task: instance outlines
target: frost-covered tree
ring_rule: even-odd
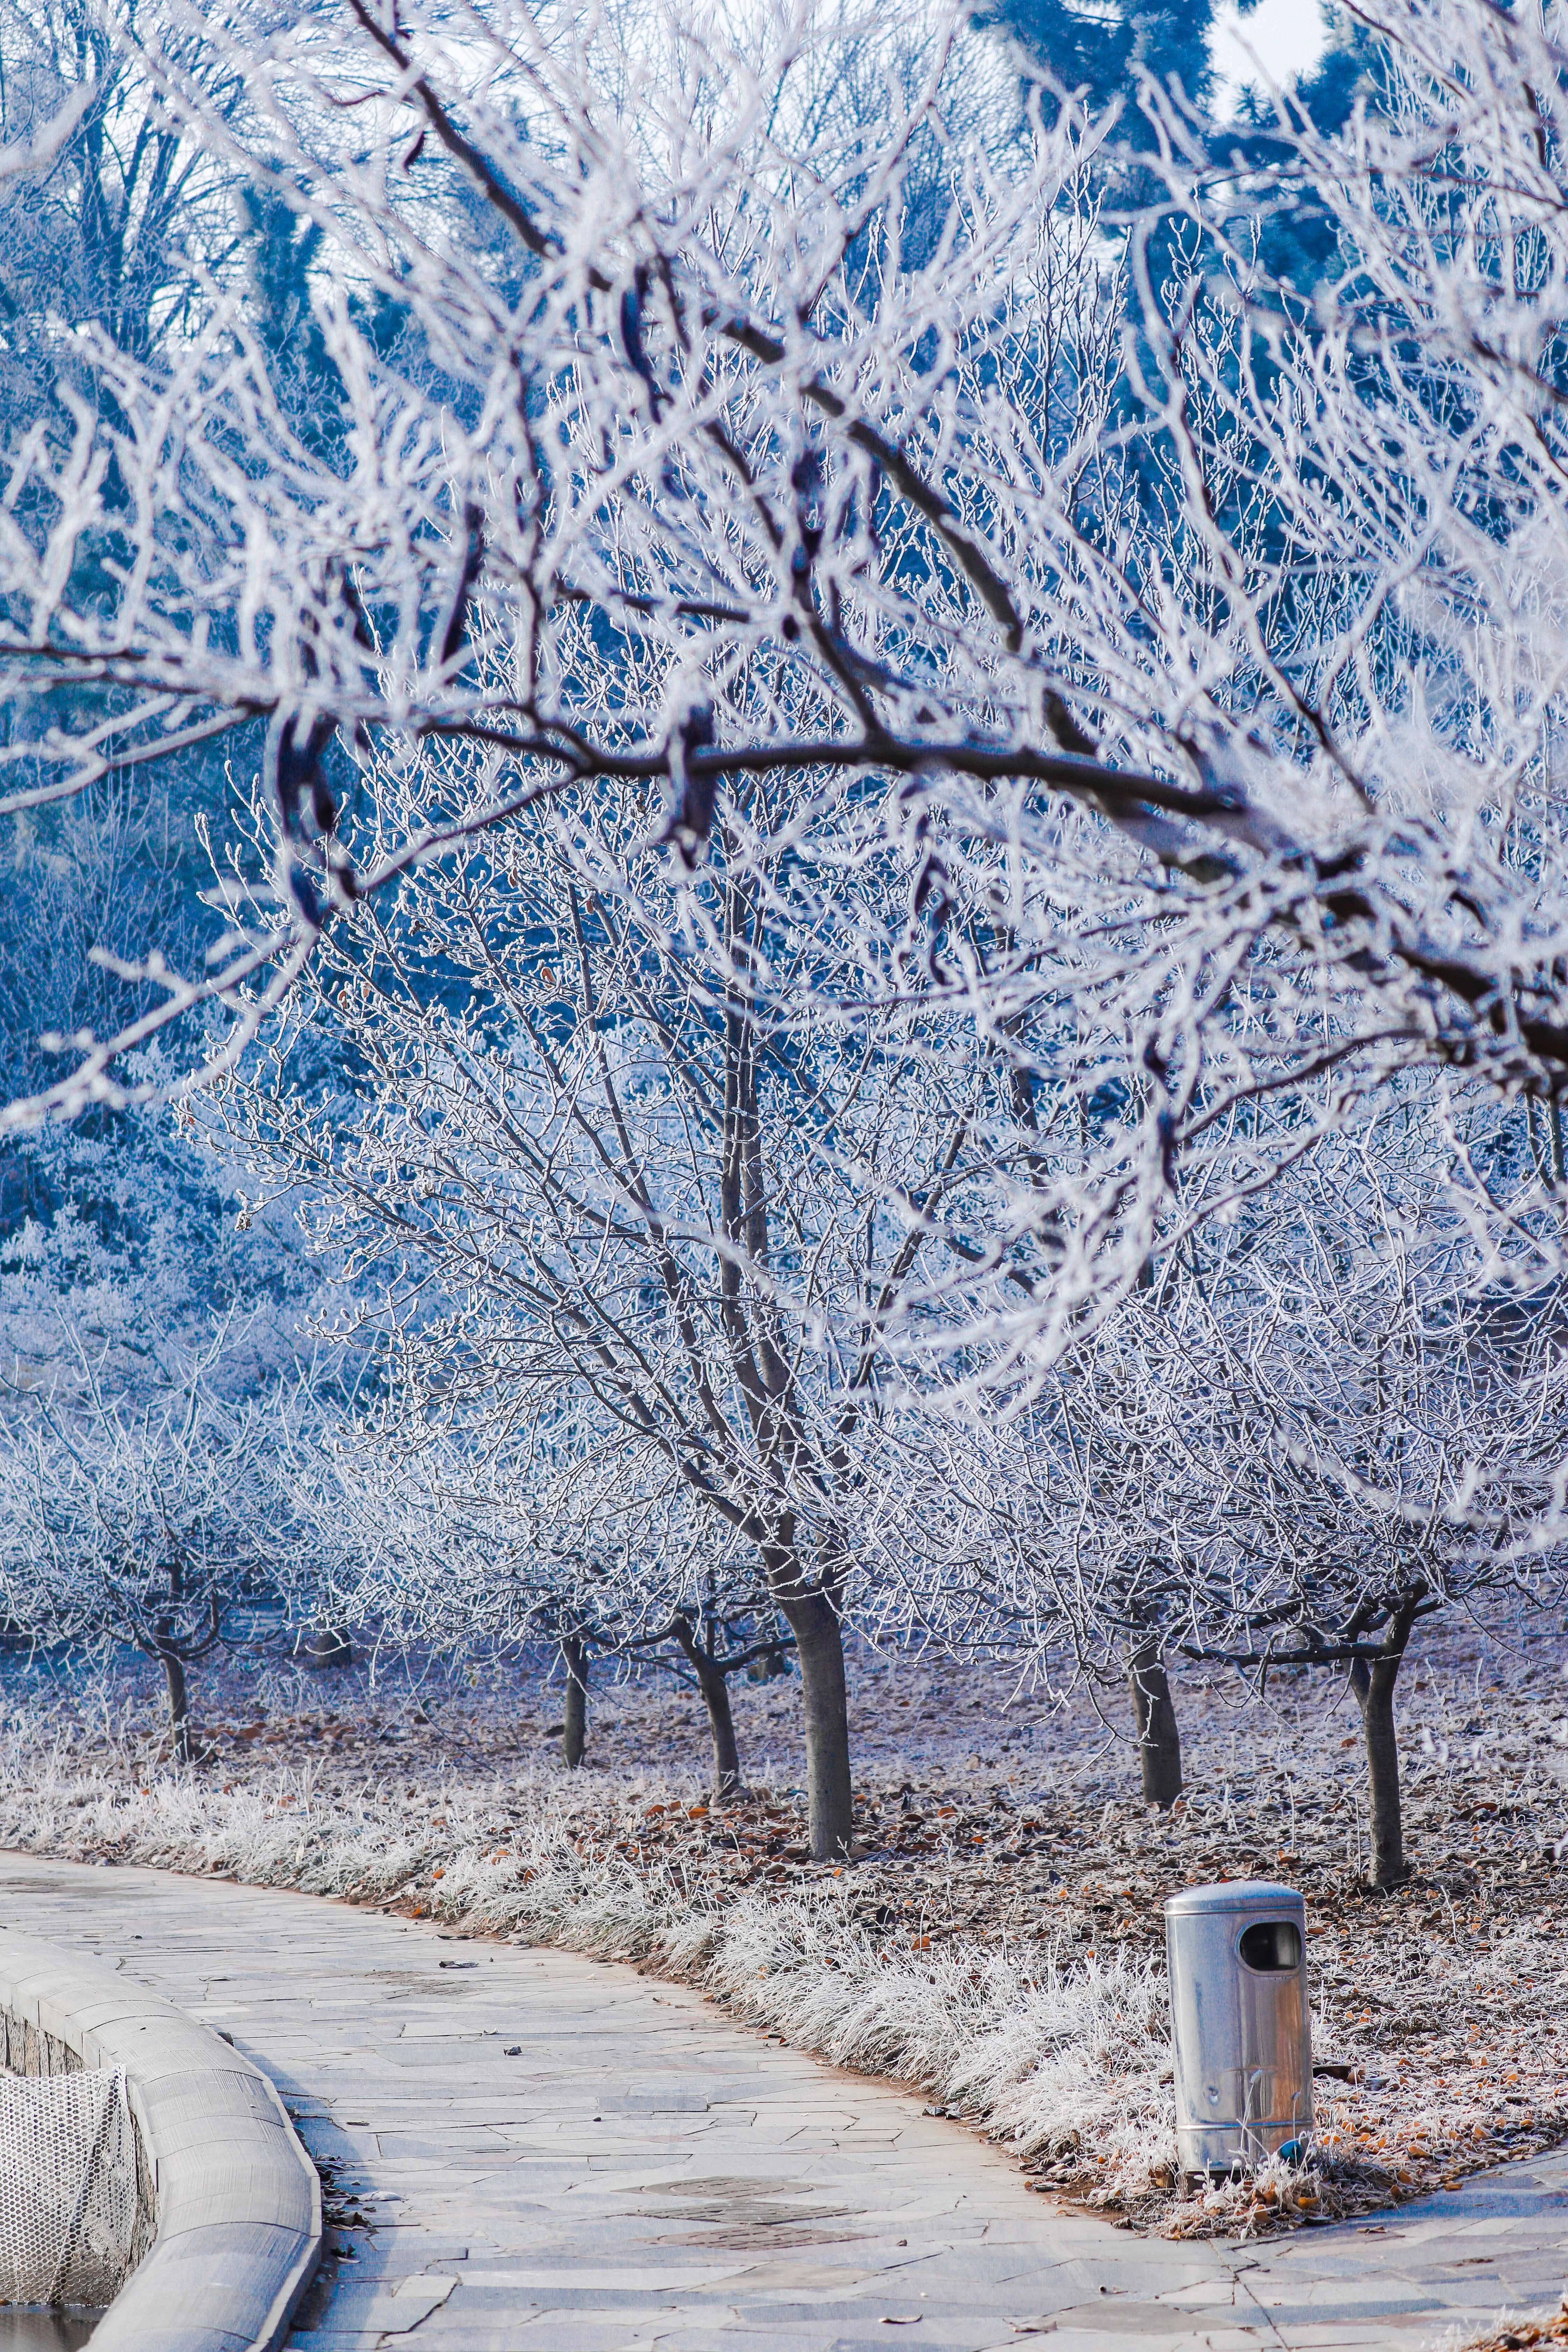
[[[244,219],[232,174],[195,128],[165,110],[136,36],[135,12],[89,0],[0,0],[0,447],[48,444],[91,413],[110,439],[122,421],[94,374],[93,356],[100,342],[153,368],[210,303],[216,281],[243,269]],[[110,777],[86,806],[16,803],[0,831],[0,1086],[8,1098],[47,1088],[60,1065],[38,1047],[42,1033],[69,1037],[115,1025],[156,1003],[160,991],[130,995],[109,964],[141,955],[153,938],[179,962],[199,955],[211,924],[193,925],[193,887],[201,860],[191,821],[202,804],[222,806],[220,763],[176,752],[152,777]],[[100,541],[77,582],[89,598],[102,595],[120,554]],[[221,68],[205,86],[216,112],[227,120],[240,103],[241,78]],[[37,1171],[11,1156],[0,1171],[0,1218],[6,1195]],[[197,61],[200,37],[166,26],[174,52]],[[6,693],[6,741],[14,741],[26,694],[18,705]],[[67,693],[73,722],[86,713]]]
[[[1237,172],[1157,89],[1126,217],[1090,201],[1102,127],[1018,79],[994,39],[955,15],[889,28],[845,8],[758,13],[733,34],[663,5],[594,13],[499,0],[468,16],[329,0],[282,28],[242,0],[205,18],[143,16],[142,54],[167,110],[310,225],[309,288],[337,423],[323,434],[279,386],[274,337],[242,289],[216,299],[170,354],[94,345],[102,404],[16,446],[0,548],[10,806],[41,805],[265,721],[266,838],[217,859],[230,928],[211,965],[140,973],[163,998],[13,1110],[20,1121],[121,1088],[117,1066],[151,1022],[214,1012],[192,1066],[234,1055],[359,904],[395,894],[524,807],[549,807],[594,887],[623,893],[648,930],[725,949],[689,882],[721,823],[793,952],[738,974],[766,1024],[901,1034],[917,1059],[958,1023],[1012,1070],[1012,1104],[983,1144],[997,1181],[941,1233],[972,1255],[967,1330],[1004,1365],[1047,1356],[1249,1171],[1265,1175],[1420,1066],[1553,1098],[1568,1081],[1559,754],[1567,514],[1561,381],[1568,78],[1559,11],[1406,0],[1384,12],[1389,96],[1330,131],[1293,117]],[[1335,247],[1310,301],[1263,261],[1300,197]],[[601,799],[636,817],[605,874]],[[832,824],[833,858],[792,864],[797,831]],[[226,116],[211,90],[243,58],[246,112]]]
[[[1561,1602],[1568,1575],[1568,1328],[1561,1283],[1489,1287],[1438,1186],[1394,1179],[1371,1150],[1354,1165],[1340,1160],[1295,1195],[1293,1219],[1264,1219],[1241,1265],[1215,1252],[1209,1297],[1180,1310],[1191,1415],[1172,1481],[1188,1479],[1205,1499],[1187,1525],[1198,1604],[1183,1634],[1184,1646],[1262,1677],[1278,1665],[1342,1671],[1360,1715],[1366,1757],[1372,1883],[1386,1888],[1405,1876],[1394,1706],[1396,1682],[1415,1629],[1441,1612],[1502,1607],[1510,1618]]]
[[[991,1399],[982,1411],[964,1395],[904,1404],[886,1417],[863,1482],[865,1513],[857,1532],[872,1581],[885,1591],[884,1610],[963,1658],[983,1657],[1041,1685],[1062,1703],[1085,1696],[1103,1714],[1112,1690],[1126,1695],[1143,1801],[1168,1808],[1182,1792],[1184,1763],[1166,1653],[1189,1622],[1191,1599],[1168,1541],[1167,1516],[1151,1510],[1146,1489],[1162,1476],[1173,1402],[1142,1377],[1122,1379],[1117,1346],[1140,1314],[1133,1307],[1059,1358],[1037,1394]]]
[[[71,1398],[11,1392],[0,1423],[0,1610],[13,1633],[85,1654],[104,1654],[130,1644],[158,1665],[165,1680],[174,1758],[193,1760],[188,1670],[228,1640],[231,1613],[248,1595],[293,1584],[301,1570],[300,1535],[282,1474],[297,1397],[279,1392],[234,1405],[210,1385],[216,1349],[197,1358],[169,1350],[163,1386],[129,1404],[100,1386],[91,1361],[81,1354],[77,1391]]]
[[[1396,1680],[1415,1628],[1441,1612],[1501,1605],[1512,1613],[1560,1601],[1568,1575],[1568,1327],[1561,1285],[1536,1282],[1537,1255],[1521,1231],[1513,1266],[1489,1284],[1468,1227],[1455,1213],[1442,1160],[1453,1147],[1428,1099],[1408,1097],[1354,1139],[1320,1148],[1305,1164],[1163,1266],[1084,1343],[1061,1359],[1016,1423],[977,1423],[946,1443],[964,1484],[940,1490],[921,1612],[952,1636],[1035,1648],[1098,1682],[1115,1678],[1170,1653],[1233,1664],[1260,1684],[1277,1668],[1319,1667],[1344,1675],[1365,1735],[1373,1882],[1390,1886],[1405,1875],[1394,1716]],[[1468,1139],[1474,1157],[1509,1147],[1494,1122]],[[1521,1223],[1561,1213],[1544,1184]]]
[[[384,1405],[355,1420],[330,1421],[303,1436],[286,1464],[291,1512],[306,1534],[309,1605],[318,1620],[363,1638],[373,1664],[422,1646],[450,1659],[511,1654],[531,1644],[558,1652],[566,1691],[565,1761],[581,1762],[585,1720],[590,1644],[605,1633],[605,1615],[592,1576],[572,1545],[559,1541],[538,1476],[539,1449],[526,1444],[512,1454],[468,1447],[448,1433],[405,1423]]]
[[[353,1268],[375,1268],[397,1304],[399,1361],[392,1389],[420,1419],[445,1414],[492,1454],[514,1434],[549,1450],[562,1423],[574,1432],[552,1474],[578,1481],[571,1510],[527,1503],[598,1590],[611,1557],[621,1645],[710,1617],[743,1622],[760,1600],[787,1622],[801,1667],[813,1848],[825,1856],[847,1848],[852,1806],[842,1629],[860,1577],[845,1526],[857,1513],[863,1423],[877,1411],[889,1328],[945,1313],[944,1286],[968,1260],[927,1232],[924,1209],[991,1177],[969,1141],[989,1102],[1006,1099],[1006,1067],[963,1029],[942,1055],[896,1052],[836,1020],[776,1022],[763,990],[809,982],[829,950],[775,922],[774,864],[759,856],[766,804],[743,797],[716,823],[713,857],[691,889],[685,935],[663,932],[611,877],[635,857],[641,799],[630,791],[591,810],[597,875],[550,813],[523,813],[332,934],[319,967],[321,998],[300,1043],[333,1041],[319,1064],[351,1075],[324,1095],[299,1086],[290,1050],[229,1091],[233,1119],[258,1176],[317,1203],[316,1237]],[[822,840],[800,832],[776,865],[795,874],[830,860],[842,837],[835,823]],[[395,819],[416,781],[396,772],[379,782]],[[448,787],[447,763],[429,760],[422,786],[435,804]],[[725,1642],[697,1672],[751,1644]]]
[[[742,1530],[705,1506],[700,1490],[669,1474],[667,1464],[638,1442],[621,1439],[589,1448],[550,1499],[546,1511],[557,1545],[570,1541],[579,1566],[574,1590],[584,1591],[583,1568],[591,1562],[599,1605],[611,1628],[598,1636],[602,1649],[623,1660],[656,1661],[700,1696],[706,1712],[712,1751],[712,1796],[721,1805],[744,1793],[742,1763],[730,1693],[731,1677],[748,1670],[763,1676],[788,1671],[787,1657],[795,1646],[755,1550]]]
[[[789,1646],[753,1565],[668,1478],[652,1493],[639,1492],[636,1451],[610,1440],[592,1449],[583,1444],[582,1414],[536,1416],[518,1444],[486,1439],[484,1423],[464,1434],[411,1424],[395,1402],[374,1420],[326,1427],[316,1443],[296,1449],[289,1474],[294,1513],[310,1530],[311,1596],[338,1621],[368,1629],[374,1652],[428,1645],[447,1658],[555,1651],[563,1692],[563,1760],[573,1769],[584,1759],[591,1670],[595,1657],[617,1669],[658,1660],[697,1687],[708,1712],[713,1748],[713,1797],[722,1804],[742,1792],[741,1763],[728,1688],[729,1676],[754,1664],[775,1664]]]
[[[134,12],[90,0],[7,0],[0,9],[0,133],[11,169],[0,187],[0,312],[5,319],[0,415],[28,431],[64,389],[83,390],[88,351],[69,331],[97,324],[117,347],[144,362],[169,340],[178,341],[201,304],[202,278],[231,258],[237,226],[230,178],[208,141],[160,103],[156,77],[142,56]],[[215,112],[228,120],[240,103],[243,79],[232,64],[210,74],[205,93]],[[202,45],[195,27],[181,27],[171,12],[159,27],[169,55],[202,71]]]

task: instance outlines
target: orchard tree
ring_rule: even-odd
[[[1112,1688],[1128,1699],[1143,1801],[1168,1809],[1183,1790],[1182,1749],[1166,1654],[1190,1624],[1191,1598],[1172,1526],[1177,1507],[1160,1491],[1172,1471],[1172,1420],[1181,1421],[1179,1393],[1150,1379],[1146,1361],[1125,1354],[1131,1327],[1142,1332],[1142,1308],[1126,1307],[1058,1358],[1047,1379],[1026,1395],[938,1395],[885,1415],[879,1453],[864,1476],[865,1516],[858,1532],[871,1582],[895,1631],[907,1621],[957,1655],[984,1658],[1037,1681],[1064,1703],[1088,1690],[1097,1709]]]
[[[423,1432],[394,1405],[371,1421],[331,1425],[295,1452],[290,1467],[293,1510],[309,1531],[312,1600],[342,1622],[370,1629],[376,1650],[429,1643],[445,1655],[516,1654],[545,1644],[559,1654],[563,1698],[563,1761],[574,1769],[585,1754],[591,1661],[597,1655],[622,1668],[657,1660],[696,1685],[707,1708],[713,1747],[713,1798],[721,1804],[743,1792],[728,1677],[756,1663],[774,1664],[788,1646],[743,1551],[668,1481],[653,1495],[637,1491],[637,1460],[614,1434],[591,1454],[583,1444],[582,1415],[538,1414],[514,1444],[483,1433]]]
[[[1495,1272],[1492,1285],[1432,1170],[1400,1168],[1387,1129],[1405,1123],[1393,1113],[1365,1137],[1360,1155],[1325,1153],[1326,1166],[1289,1187],[1240,1247],[1214,1249],[1205,1288],[1174,1311],[1190,1366],[1185,1457],[1203,1496],[1194,1611],[1184,1645],[1263,1678],[1277,1665],[1341,1671],[1358,1707],[1366,1756],[1372,1883],[1388,1888],[1406,1877],[1394,1706],[1397,1679],[1415,1628],[1442,1612],[1479,1610],[1500,1600],[1511,1613],[1560,1605],[1568,1579],[1568,1320],[1561,1282],[1541,1285],[1527,1250]]]
[[[1558,1605],[1568,1580],[1567,1328],[1561,1283],[1541,1285],[1528,1232],[1505,1263],[1489,1267],[1456,1213],[1427,1105],[1408,1099],[1338,1148],[1324,1148],[1233,1223],[1211,1225],[1194,1261],[1173,1264],[1060,1372],[1060,1440],[1050,1454],[1058,1537],[1038,1551],[1051,1601],[1087,1643],[1142,1605],[1183,1654],[1235,1664],[1261,1685],[1279,1667],[1319,1667],[1342,1674],[1358,1708],[1365,1746],[1373,1884],[1387,1888],[1405,1877],[1394,1705],[1398,1675],[1415,1628],[1444,1611]],[[1556,1220],[1555,1203],[1539,1194],[1537,1216]]]
[[[174,1757],[180,1764],[193,1761],[189,1669],[226,1644],[234,1609],[259,1591],[289,1585],[299,1568],[299,1538],[280,1471],[299,1394],[264,1393],[244,1407],[227,1403],[208,1383],[218,1349],[216,1341],[201,1355],[186,1359],[162,1391],[128,1404],[105,1391],[85,1358],[78,1393],[68,1402],[15,1391],[0,1428],[0,1608],[11,1627],[38,1643],[91,1654],[130,1644],[157,1664],[164,1679]]]
[[[903,1593],[903,1614],[958,1653],[1004,1658],[1059,1691],[1129,1685],[1145,1800],[1169,1805],[1181,1790],[1181,1751],[1167,1668],[1173,1655],[1232,1665],[1261,1688],[1275,1669],[1317,1667],[1342,1675],[1359,1712],[1365,1750],[1373,1884],[1390,1887],[1405,1876],[1394,1704],[1398,1675],[1415,1632],[1441,1612],[1559,1606],[1568,1581],[1568,1307],[1561,1281],[1540,1278],[1563,1213],[1554,1141],[1524,1103],[1503,1112],[1484,1090],[1408,1081],[1375,1118],[1309,1146],[1297,1165],[1253,1195],[1233,1195],[1126,1299],[1032,1381],[982,1411],[955,1385],[943,1412],[885,1415],[879,1471],[867,1470],[860,1542],[873,1583]],[[1511,1203],[1509,1247],[1489,1250],[1485,1195]]]
[[[621,1628],[618,1638],[603,1643],[624,1660],[656,1660],[700,1695],[707,1715],[712,1754],[711,1797],[721,1806],[745,1793],[730,1691],[731,1677],[750,1671],[762,1679],[788,1670],[787,1656],[795,1647],[750,1544],[685,1481],[670,1475],[661,1455],[621,1436],[587,1453],[565,1490],[551,1500],[550,1518],[558,1538],[569,1528],[578,1555],[614,1578]]]
[[[596,1499],[564,1548],[589,1568],[603,1539],[643,1580],[639,1635],[679,1624],[703,1595],[696,1561],[749,1563],[716,1615],[744,1620],[759,1600],[786,1621],[800,1664],[813,1851],[822,1858],[848,1849],[852,1801],[842,1632],[859,1579],[851,1542],[865,1423],[877,1412],[889,1328],[915,1315],[939,1320],[957,1259],[928,1233],[921,1205],[992,1181],[971,1139],[1006,1087],[1006,1066],[962,1030],[942,1054],[893,1052],[834,1018],[776,1024],[747,972],[805,993],[828,949],[774,924],[772,873],[755,846],[767,814],[743,801],[715,829],[715,856],[691,887],[692,921],[683,938],[655,929],[614,879],[645,821],[639,795],[595,793],[599,879],[548,813],[521,814],[324,942],[314,1034],[335,1041],[315,1062],[354,1076],[321,1096],[297,1086],[288,1045],[227,1098],[258,1176],[318,1202],[317,1241],[409,1301],[395,1391],[416,1414],[451,1412],[492,1452],[505,1433],[572,1425],[561,1468],[584,1460]],[[395,772],[381,787],[397,814],[412,788],[444,796],[446,766],[430,758],[424,782]],[[798,835],[780,861],[798,872],[834,856],[837,826],[823,840]],[[689,1661],[713,1703],[728,1642]],[[679,1528],[678,1544],[626,1532],[645,1511]],[[529,1509],[555,1534],[566,1520],[531,1499]]]
[[[419,1419],[402,1423],[384,1407],[369,1419],[323,1431],[319,1445],[302,1452],[293,1466],[294,1506],[310,1528],[311,1599],[318,1616],[368,1637],[373,1658],[427,1646],[448,1660],[547,1650],[559,1667],[563,1699],[562,1759],[570,1769],[581,1767],[586,1751],[592,1661],[595,1651],[616,1650],[626,1633],[615,1581],[600,1558],[563,1535],[552,1507],[556,1499],[540,1481],[539,1447],[468,1446],[447,1432],[430,1433]]]

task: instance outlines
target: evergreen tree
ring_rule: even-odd
[[[1141,66],[1166,84],[1174,79],[1190,100],[1202,105],[1211,95],[1214,0],[1115,0],[1112,7],[1090,12],[1063,0],[1000,0],[994,18],[1064,90],[1083,93],[1091,109],[1099,111],[1119,98],[1128,101],[1123,129],[1136,144],[1147,144],[1150,128],[1133,102],[1137,70]]]

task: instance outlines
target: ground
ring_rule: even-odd
[[[1554,2314],[1532,2319],[1523,2318],[1491,2333],[1469,2347],[1469,2352],[1531,2352],[1531,2347],[1568,2344],[1568,2307]]]
[[[1364,1786],[1354,1708],[1326,1677],[1280,1677],[1260,1701],[1228,1680],[1177,1670],[1188,1793],[1169,1816],[1142,1807],[1118,1693],[1062,1706],[990,1671],[934,1660],[854,1658],[858,1858],[831,1869],[805,1858],[795,1684],[740,1685],[735,1706],[749,1798],[721,1811],[702,1796],[707,1759],[700,1706],[666,1679],[595,1687],[587,1769],[568,1775],[557,1761],[560,1683],[518,1666],[450,1676],[226,1670],[199,1685],[205,1760],[183,1773],[164,1762],[151,1688],[128,1671],[88,1692],[12,1660],[0,1780],[0,1835],[37,1850],[154,1861],[329,1891],[525,1938],[569,1941],[687,1976],[755,2023],[826,2054],[910,2080],[1010,2147],[1042,2189],[1168,2235],[1269,2228],[1386,2205],[1568,2137],[1568,2035],[1561,2024],[1568,1913],[1558,1854],[1568,1853],[1568,1644],[1553,1631],[1519,1645],[1497,1629],[1450,1623],[1411,1662],[1399,1701],[1411,1882],[1391,1895],[1367,1890]],[[1250,1874],[1285,1879],[1307,1895],[1316,2059],[1319,2148],[1304,2172],[1277,2166],[1249,2188],[1183,2195],[1172,2162],[1160,1903],[1181,1885]]]

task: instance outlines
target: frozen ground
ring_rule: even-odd
[[[616,1953],[683,1976],[792,2042],[913,2082],[1011,2147],[1042,2187],[1178,2235],[1366,2210],[1568,2137],[1568,1937],[1559,1853],[1568,1854],[1568,1643],[1554,1631],[1520,1646],[1481,1628],[1443,1628],[1408,1668],[1400,1704],[1411,1884],[1389,1897],[1364,1889],[1365,1804],[1354,1708],[1326,1678],[1282,1677],[1260,1706],[1226,1680],[1178,1675],[1189,1794],[1170,1818],[1142,1809],[1120,1711],[1061,1710],[990,1674],[930,1660],[854,1661],[859,1859],[837,1871],[809,1864],[803,1843],[796,1685],[740,1685],[735,1705],[750,1801],[719,1813],[702,1801],[706,1738],[697,1701],[663,1679],[595,1689],[587,1769],[568,1775],[556,1761],[560,1684],[517,1668],[465,1677],[226,1672],[199,1685],[206,1759],[183,1774],[163,1764],[150,1679],[134,1668],[80,1690],[11,1659],[1,1684],[0,1836],[42,1852],[119,1856],[313,1888],[519,1937]],[[1318,2160],[1240,2190],[1182,2197],[1172,2171],[1159,1904],[1183,1883],[1248,1874],[1301,1885],[1310,1908],[1317,2056],[1350,2076],[1321,2078]]]

